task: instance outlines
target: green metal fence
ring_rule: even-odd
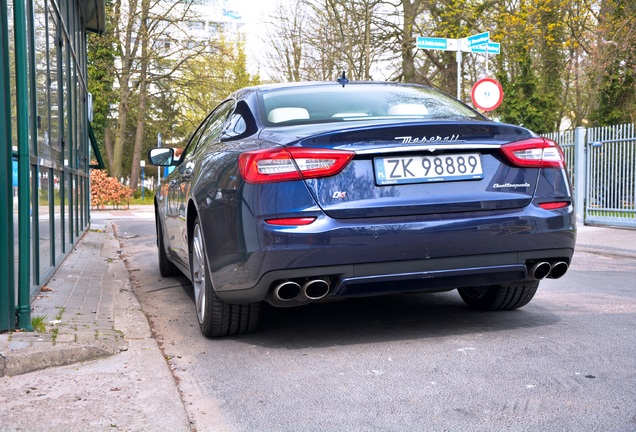
[[[0,4],[0,277],[0,331],[31,328],[31,301],[89,226],[89,191],[90,149],[87,98],[86,28],[103,33],[103,1],[99,0],[3,0]]]
[[[0,160],[1,165],[0,170],[0,227],[6,227],[6,229],[0,229],[0,330],[12,329],[14,325],[14,319],[15,303],[13,285],[14,274],[13,241],[12,221],[13,217],[12,154],[11,123],[10,74],[9,60],[8,56],[1,56],[0,61]],[[9,53],[9,36],[7,2],[2,1],[0,5],[0,52]]]

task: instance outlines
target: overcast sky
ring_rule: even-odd
[[[224,0],[223,4],[225,8],[234,10],[238,12],[246,24],[244,28],[246,36],[246,49],[248,57],[248,62],[249,72],[253,74],[259,72],[262,79],[267,79],[266,72],[258,63],[261,58],[260,54],[265,48],[265,42],[261,36],[265,31],[265,25],[264,21],[271,12],[276,3],[274,0]]]

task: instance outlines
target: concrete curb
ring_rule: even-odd
[[[575,254],[581,252],[605,256],[609,256],[623,258],[632,258],[636,259],[636,253],[632,251],[624,249],[601,246],[596,245],[582,244],[576,244]]]
[[[35,346],[0,354],[0,376],[14,376],[52,367],[73,364],[110,356],[119,353],[120,349],[112,344],[98,343],[94,345],[80,344],[67,344],[63,344],[51,347],[39,347]]]

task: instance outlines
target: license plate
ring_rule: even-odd
[[[479,153],[465,153],[460,154],[429,156],[386,157],[374,159],[376,181],[378,185],[436,182],[483,179],[483,172]]]

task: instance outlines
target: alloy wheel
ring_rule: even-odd
[[[205,316],[206,292],[206,260],[203,239],[200,224],[195,223],[192,242],[192,280],[193,284],[197,315],[198,320],[200,324],[204,322]]]

